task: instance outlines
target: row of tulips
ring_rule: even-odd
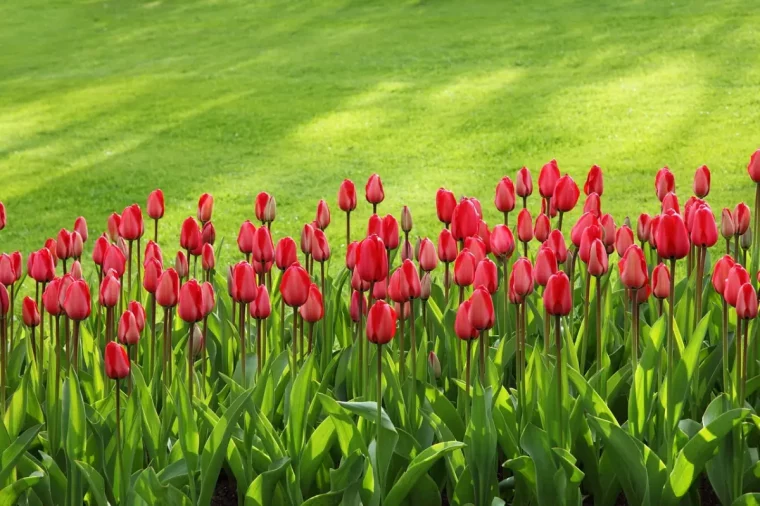
[[[710,170],[704,165],[695,172],[692,195],[681,208],[669,168],[657,172],[654,187],[662,212],[617,225],[611,215],[602,213],[603,172],[593,165],[585,181],[583,211],[568,232],[562,221],[579,205],[581,188],[551,160],[539,172],[540,211],[534,220],[528,205],[534,183],[527,167],[497,182],[493,203],[503,222],[489,228],[480,201],[440,188],[435,197],[436,215],[444,226],[436,241],[421,237],[412,245],[413,219],[407,205],[397,217],[377,214],[385,195],[379,175],[370,176],[364,192],[373,211],[361,240],[352,241],[351,214],[358,206],[355,184],[345,179],[338,189],[337,205],[346,216],[346,263],[335,277],[330,274],[331,249],[325,231],[332,222],[327,201],[318,202],[315,220],[303,226],[298,244],[292,237],[272,238],[277,214],[275,198],[262,191],[253,203],[256,222],[243,221],[236,241],[241,256],[218,271],[213,196],[201,195],[196,215],[183,221],[173,265],[167,267],[158,234],[166,203],[161,189],[150,194],[145,209],[153,225],[152,239],[146,239],[143,209],[135,203],[108,217],[106,231],[92,242],[92,270],[83,256],[90,235],[84,216],[27,257],[25,269],[21,252],[0,255],[0,443],[5,449],[0,470],[0,495],[7,503],[64,504],[210,504],[219,473],[234,477],[240,504],[441,504],[444,497],[450,504],[615,504],[622,491],[629,504],[698,504],[702,475],[724,505],[760,502],[760,465],[755,448],[760,437],[757,319],[758,218],[744,202],[721,212],[719,224],[706,199],[710,189]],[[760,150],[747,167],[760,201]],[[720,236],[725,239],[725,255],[711,263]],[[13,301],[23,291],[20,322]],[[6,226],[6,210],[0,203],[0,231]]]

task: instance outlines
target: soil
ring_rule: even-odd
[[[236,483],[233,477],[228,476],[226,472],[222,471],[219,475],[214,493],[211,499],[211,506],[238,506],[238,497]]]

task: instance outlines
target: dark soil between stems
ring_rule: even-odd
[[[234,479],[228,476],[226,472],[222,471],[219,476],[216,485],[214,493],[211,499],[211,506],[238,506],[238,497],[236,483]]]

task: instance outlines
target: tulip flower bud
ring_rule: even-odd
[[[102,267],[104,260],[106,254],[110,245],[107,238],[104,236],[100,236],[94,243],[92,256],[93,262],[97,265]]]
[[[751,155],[749,164],[747,169],[749,174],[752,181],[756,183],[760,183],[760,148]]]
[[[661,215],[657,215],[652,218],[650,226],[649,243],[651,248],[655,250],[657,249],[656,239],[657,235],[657,230],[659,229],[659,225],[661,220]]]
[[[377,236],[373,234],[361,241],[357,250],[356,270],[359,272],[361,279],[367,282],[377,282],[385,279],[388,274],[388,263],[384,242]]]
[[[141,209],[137,204],[132,204],[124,209],[122,213],[119,225],[119,236],[128,241],[134,241],[143,235],[144,230],[144,226]]]
[[[552,198],[552,204],[556,207],[559,212],[570,212],[575,206],[579,198],[580,192],[578,186],[569,175],[566,175],[561,177],[557,180]]]
[[[501,224],[496,226],[495,226],[490,236],[490,248],[493,254],[498,258],[503,260],[509,258],[514,251],[515,245],[514,239],[511,230],[505,225]]]
[[[154,220],[160,220],[164,215],[165,210],[164,197],[163,193],[161,189],[157,189],[149,194],[147,202],[147,212],[149,217]]]
[[[0,230],[2,230],[6,227],[7,223],[7,218],[6,209],[3,203],[1,201],[0,204]]]
[[[600,219],[600,225],[602,228],[602,236],[601,238],[603,243],[610,253],[613,248],[615,240],[616,230],[616,225],[613,218],[610,214],[604,214]]]
[[[313,239],[315,230],[311,224],[304,224],[301,234],[300,245],[301,250],[303,254],[307,255],[311,255],[312,243]]]
[[[276,215],[276,204],[273,196],[265,192],[260,192],[255,199],[254,209],[256,218],[263,224],[274,222]]]
[[[0,255],[0,284],[5,286],[9,286],[15,282],[16,278],[15,270],[11,256],[5,253]]]
[[[394,250],[399,246],[400,238],[399,234],[398,223],[392,215],[388,214],[383,218],[382,225],[382,235],[381,237],[387,250]]]
[[[513,283],[513,287],[516,294],[523,297],[533,292],[534,287],[533,270],[530,262],[526,257],[521,257],[514,263],[512,272],[510,276],[510,282]]]
[[[441,365],[439,360],[435,352],[431,351],[428,356],[428,363],[434,378],[439,380],[441,376]]]
[[[727,208],[723,208],[721,215],[721,221],[720,225],[722,238],[729,239],[735,235],[735,229],[733,217],[730,210]]]
[[[195,279],[192,279],[182,285],[180,290],[177,314],[179,315],[182,320],[188,323],[194,323],[203,319],[204,315],[203,290],[201,286]]]
[[[146,261],[144,265],[144,269],[143,286],[148,293],[154,294],[158,284],[158,279],[163,270],[161,263],[156,258],[151,258]]]
[[[202,244],[208,244],[212,245],[215,243],[216,235],[215,227],[211,221],[204,223],[201,233]]]
[[[61,314],[62,308],[60,302],[61,295],[60,291],[61,285],[61,278],[56,278],[49,283],[46,287],[42,297],[42,303],[45,310],[49,314],[53,316],[57,316]]]
[[[368,311],[366,330],[366,334],[369,342],[377,344],[386,344],[392,340],[395,335],[397,319],[395,310],[388,304],[382,300],[378,300]]]
[[[179,287],[180,283],[178,274],[175,269],[169,268],[162,273],[158,279],[157,286],[155,293],[156,301],[159,305],[165,308],[168,308],[176,306],[179,298]]]
[[[544,307],[549,315],[558,316],[565,316],[569,314],[572,309],[572,299],[570,283],[566,274],[562,271],[559,271],[550,277],[543,292],[543,301]]]
[[[661,213],[665,214],[668,210],[672,210],[680,214],[680,210],[677,196],[671,192],[666,194],[662,201],[661,206]]]
[[[114,242],[120,237],[119,232],[120,225],[121,221],[121,216],[117,213],[112,213],[109,217],[107,221],[107,226],[108,236],[110,241]]]
[[[552,198],[556,184],[560,177],[560,171],[557,163],[554,159],[543,166],[539,174],[539,178],[538,182],[540,195],[544,198]]]
[[[438,258],[435,246],[429,238],[423,238],[419,243],[419,247],[417,257],[421,269],[426,272],[430,272],[436,268],[438,262]]]
[[[475,271],[477,262],[475,257],[468,249],[463,249],[456,258],[454,266],[454,283],[461,287],[470,286],[474,281]]]
[[[494,200],[494,204],[498,211],[504,213],[509,213],[515,208],[515,188],[510,177],[504,176],[499,182],[496,187]]]
[[[24,323],[27,327],[35,327],[39,325],[41,320],[39,311],[36,302],[32,298],[27,296],[28,297],[24,297],[22,305],[22,316]]]
[[[81,264],[77,259],[72,265],[70,272],[74,280],[79,280],[83,279],[83,277]]]
[[[601,216],[601,200],[598,194],[594,193],[590,193],[586,198],[583,209],[583,213],[590,213],[597,217],[597,218]]]
[[[367,311],[367,302],[366,298],[362,292],[358,291],[353,291],[351,298],[350,315],[353,322],[359,322],[362,313],[363,314],[366,315]],[[360,304],[361,306],[361,315],[360,313]]]
[[[735,236],[741,236],[748,230],[750,223],[750,217],[751,213],[749,207],[745,203],[741,202],[735,206],[733,214],[734,232]]]
[[[65,260],[71,257],[71,233],[65,229],[61,229],[58,233],[55,243],[56,245],[56,256],[60,259]]]
[[[382,182],[379,175],[373,173],[368,180],[367,184],[365,186],[365,197],[368,202],[376,206],[384,200],[384,192]]]
[[[189,272],[188,260],[183,251],[178,251],[176,256],[175,263],[175,269],[177,273],[181,279],[187,277]]]
[[[498,289],[498,269],[495,263],[486,257],[478,263],[475,272],[474,283],[474,287],[485,287],[489,294],[494,294]]]
[[[597,239],[601,239],[603,236],[603,230],[601,226],[597,225],[593,225],[588,227],[583,231],[578,252],[578,256],[584,263],[588,264],[590,259],[590,248],[592,243]]]
[[[710,171],[706,165],[703,165],[696,170],[693,183],[693,189],[694,193],[698,198],[702,198],[706,197],[709,193],[710,189]]]
[[[255,300],[249,304],[249,313],[251,317],[260,320],[268,318],[271,314],[271,301],[267,289],[265,285],[259,286]]]
[[[736,307],[740,287],[744,284],[750,282],[750,276],[741,264],[736,264],[731,267],[726,278],[723,296],[727,303],[733,307]]]
[[[718,237],[718,232],[715,219],[709,207],[704,205],[692,212],[692,226],[690,236],[694,245],[702,247],[711,247],[716,244]]]
[[[675,181],[674,176],[668,167],[666,165],[657,172],[655,180],[655,189],[658,199],[662,202],[667,194],[675,191]]]
[[[71,258],[80,259],[83,251],[83,240],[81,235],[76,231],[71,232],[71,241],[69,253]]]
[[[180,236],[180,244],[182,248],[188,251],[193,251],[200,247],[202,240],[201,232],[196,221],[191,217],[187,217],[183,223]]]
[[[724,291],[725,293],[726,280],[731,269],[735,264],[734,259],[729,255],[725,255],[717,261],[713,270],[712,279],[711,279],[714,290],[723,297]]]
[[[757,293],[750,282],[744,284],[739,288],[736,305],[736,313],[738,318],[746,320],[754,319],[758,313],[758,300]]]
[[[126,351],[124,347],[113,341],[107,343],[105,351],[105,372],[107,377],[116,380],[126,378],[130,373],[130,362]]]
[[[533,191],[533,186],[531,174],[527,167],[523,167],[516,173],[515,183],[516,193],[519,197],[526,198],[530,196]]]
[[[651,228],[651,221],[652,219],[650,215],[646,213],[642,213],[639,217],[637,221],[637,237],[640,242],[645,242],[649,241]]]
[[[456,241],[451,233],[447,228],[441,231],[438,240],[437,253],[440,261],[446,263],[454,262],[458,254]]]
[[[213,247],[209,243],[205,243],[202,250],[202,267],[204,271],[209,271],[215,268],[215,255]]]
[[[63,307],[66,314],[71,320],[80,321],[87,319],[90,315],[91,311],[91,303],[89,287],[82,279],[71,283],[66,292]]]
[[[129,345],[134,345],[138,343],[140,337],[140,333],[134,316],[130,311],[125,311],[120,318],[117,330],[117,337],[122,344]]]
[[[193,329],[191,335],[191,342],[190,346],[193,357],[199,356],[205,345],[205,337],[199,325],[197,323],[193,325]]]
[[[241,253],[249,255],[253,252],[254,237],[256,230],[255,226],[248,220],[247,220],[241,224],[237,240],[238,247]]]
[[[472,326],[476,329],[480,331],[486,330],[492,328],[495,322],[495,314],[492,297],[488,290],[483,286],[476,288],[470,298],[471,305],[468,313],[468,317]]]
[[[584,185],[584,194],[589,195],[596,192],[600,197],[603,193],[603,178],[602,169],[597,165],[593,165],[590,169],[588,173],[586,181]]]
[[[743,250],[748,250],[752,245],[753,240],[752,239],[752,229],[748,228],[744,234],[740,238],[740,245]]]
[[[382,238],[383,236],[383,219],[376,214],[372,214],[368,220],[367,236],[372,235],[376,235]]]
[[[313,324],[321,320],[324,316],[324,308],[322,295],[318,287],[315,283],[312,283],[308,290],[308,296],[306,302],[298,309],[301,316],[305,321]]]
[[[406,240],[403,240],[401,250],[401,256],[402,262],[406,260],[414,260],[414,254],[413,247],[410,241]]]
[[[618,264],[621,280],[624,286],[630,289],[639,289],[646,285],[648,281],[648,269],[645,257],[641,248],[637,245],[631,245],[626,250]]]
[[[536,257],[535,266],[533,273],[535,283],[543,287],[545,286],[551,276],[557,272],[558,268],[557,260],[553,250],[549,246],[545,245],[539,249]]]
[[[348,213],[356,209],[357,203],[356,191],[354,183],[350,179],[345,179],[341,184],[338,193],[338,205],[341,210]]]
[[[606,273],[608,269],[608,258],[604,244],[600,239],[595,239],[592,243],[590,249],[590,253],[588,265],[588,273],[593,276],[597,277],[597,278]]]
[[[314,237],[312,243],[312,249],[311,253],[314,261],[322,263],[329,260],[331,253],[327,238],[322,230],[317,229],[314,233]]]
[[[618,229],[615,235],[615,249],[619,256],[622,257],[630,246],[634,244],[634,240],[633,233],[629,225],[624,225]]]
[[[330,222],[330,213],[328,205],[325,200],[320,200],[317,206],[316,217],[315,221],[317,224],[317,228],[321,230],[325,230],[329,226]]]
[[[519,213],[517,219],[517,232],[519,240],[524,243],[530,242],[533,238],[533,233],[532,220],[531,215],[527,208],[523,208]]]
[[[462,241],[466,238],[477,234],[480,219],[474,203],[470,200],[464,200],[455,206],[452,216],[451,231],[453,236],[457,241]]]
[[[386,287],[388,284],[385,278],[379,282],[375,282],[372,292],[372,299],[379,300],[383,300],[388,298]]]
[[[86,242],[88,237],[88,229],[86,219],[82,216],[80,216],[75,220],[73,230],[78,232],[83,242]]]
[[[671,259],[680,259],[687,256],[690,248],[690,241],[686,227],[680,215],[671,210],[661,216],[660,222],[657,229],[656,243],[658,252],[662,258]]]
[[[289,267],[285,272],[282,277],[280,285],[280,292],[285,304],[291,307],[299,307],[305,303],[309,295],[309,289],[311,285],[311,281],[307,272],[300,265],[294,264]]]
[[[472,324],[469,317],[469,313],[472,304],[470,300],[465,300],[458,308],[455,320],[455,333],[459,339],[467,341],[470,340],[477,339],[479,334],[477,329]]]
[[[290,237],[284,237],[278,241],[275,250],[275,263],[280,270],[283,271],[293,264],[298,262],[297,255],[297,247],[295,241]]]
[[[657,299],[665,299],[669,297],[670,291],[670,273],[667,265],[663,263],[657,265],[653,271],[652,276],[652,292]]]
[[[438,220],[447,225],[451,223],[453,215],[454,209],[457,205],[456,198],[452,192],[443,188],[439,188],[436,194],[436,209]]]
[[[424,301],[428,300],[431,294],[432,280],[430,273],[426,272],[423,276],[420,281],[420,298]]]
[[[260,227],[255,231],[254,236],[252,256],[255,261],[263,263],[273,262],[275,257],[274,248],[270,232],[267,227]]]
[[[477,236],[473,236],[468,238],[464,241],[464,248],[469,250],[475,257],[476,261],[476,264],[483,260],[487,254],[487,250],[483,241]]]

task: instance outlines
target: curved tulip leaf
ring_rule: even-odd
[[[88,484],[90,493],[91,493],[93,499],[98,506],[107,506],[108,502],[105,495],[105,484],[102,476],[91,466],[85,462],[79,461],[75,461],[76,465],[82,472]]]
[[[145,441],[146,447],[151,458],[157,460],[160,469],[164,466],[166,454],[166,448],[160,444],[160,431],[161,423],[152,398],[141,371],[139,367],[134,367],[131,371],[134,390],[139,399],[143,431],[143,440]]]
[[[459,442],[445,442],[436,444],[425,450],[412,460],[407,469],[401,477],[394,485],[386,497],[385,502],[389,504],[397,504],[401,502],[413,488],[417,482],[430,468],[439,459],[443,456],[457,449],[463,448],[465,445]]]
[[[36,472],[29,476],[18,480],[17,480],[8,486],[0,490],[0,504],[5,505],[11,505],[16,504],[19,499],[26,491],[35,486],[44,479],[44,473]]]
[[[615,417],[605,402],[602,398],[579,372],[571,368],[567,368],[567,374],[568,378],[573,384],[578,392],[578,397],[582,399],[585,408],[594,416],[617,425],[619,425]]]
[[[656,369],[661,351],[662,341],[666,333],[667,323],[663,315],[649,331],[647,344],[635,370],[628,403],[628,419],[633,435],[638,438],[644,433],[646,423],[650,415],[654,397]]]
[[[553,481],[554,477],[558,470],[557,466],[554,462],[548,434],[534,425],[530,423],[524,430],[521,440],[521,445],[532,461],[535,470],[536,490],[536,497],[540,506],[558,505],[563,503],[558,494],[558,490]]]
[[[485,503],[487,497],[491,497],[492,489],[497,486],[496,473],[496,460],[497,440],[496,429],[492,417],[492,392],[490,387],[484,390],[478,380],[473,387],[473,396],[471,410],[471,415],[464,441],[468,448],[465,455],[471,475],[477,504]]]
[[[290,407],[287,429],[288,439],[288,452],[292,460],[297,463],[300,459],[300,454],[303,447],[306,427],[305,428],[306,411],[310,398],[310,390],[315,358],[316,354],[310,354],[303,366],[298,372],[293,383],[288,404]]]
[[[331,418],[327,418],[320,423],[314,431],[305,446],[301,456],[300,469],[300,483],[303,495],[306,495],[310,488],[319,469],[336,438],[335,426]]]
[[[749,493],[743,495],[739,497],[733,502],[731,506],[760,506],[760,493]]]
[[[268,506],[272,504],[272,499],[274,495],[274,490],[277,484],[283,477],[290,461],[287,456],[272,463],[269,470],[256,477],[248,489],[245,498],[245,506]]]
[[[41,425],[37,425],[28,429],[17,438],[13,442],[10,446],[6,447],[0,456],[0,484],[5,483],[7,479],[11,474],[17,463],[24,454],[39,433],[42,427]]]
[[[187,468],[187,472],[190,479],[194,479],[194,473],[197,472],[199,459],[198,452],[200,442],[200,438],[196,421],[195,412],[193,411],[189,393],[181,381],[175,381],[175,387],[172,402],[177,409],[178,437]]]

